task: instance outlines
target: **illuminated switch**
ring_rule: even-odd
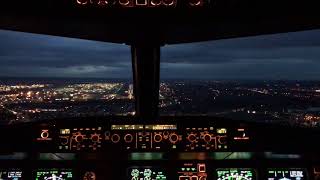
[[[205,164],[198,164],[198,172],[206,172],[206,168]]]
[[[147,0],[136,0],[136,5],[140,6],[144,6],[148,4]]]

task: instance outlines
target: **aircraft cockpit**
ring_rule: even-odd
[[[64,0],[20,1],[8,1],[0,3],[0,180],[173,180],[320,180],[320,83],[319,75],[320,43],[320,14],[314,1],[276,0]]]

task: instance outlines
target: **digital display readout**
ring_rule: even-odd
[[[217,180],[255,180],[256,178],[255,172],[253,169],[235,168],[228,168],[224,169],[217,169],[216,172],[217,176]]]
[[[142,166],[144,167],[132,167],[128,168],[128,180],[166,180],[167,178],[167,176],[165,172],[162,168],[152,167],[146,166]]]
[[[145,125],[145,129],[148,130],[177,130],[177,126],[175,125]]]
[[[177,130],[177,126],[175,125],[112,125],[111,128],[111,130]]]
[[[52,170],[42,170],[36,171],[35,176],[35,180],[73,180],[73,174],[71,170],[58,170],[54,169]]]
[[[4,170],[0,170],[0,180],[22,180],[22,171],[13,171],[9,170],[9,171]]]
[[[268,173],[268,180],[306,180],[307,178],[306,171],[303,169],[269,169],[267,175]]]

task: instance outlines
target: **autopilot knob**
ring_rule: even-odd
[[[69,142],[69,137],[60,137],[61,146],[62,145],[67,145]]]
[[[100,140],[100,134],[92,134],[91,137],[91,141],[95,143],[99,142]]]
[[[173,144],[177,143],[179,139],[179,136],[175,133],[173,133],[169,135],[169,141]]]
[[[188,135],[187,140],[192,143],[196,142],[197,136],[196,138],[196,134],[192,133]]]
[[[169,6],[170,4],[170,6],[174,4],[175,0],[164,0],[162,1],[164,5]]]
[[[113,134],[111,137],[111,141],[114,143],[118,143],[120,140],[120,135],[116,134]]]
[[[131,134],[126,134],[124,137],[124,141],[127,143],[131,143],[133,140],[133,135]]]
[[[77,0],[77,3],[81,5],[85,5],[88,4],[89,0]]]
[[[119,0],[119,4],[125,6],[130,4],[130,0]]]
[[[84,140],[84,136],[80,134],[75,136],[75,141],[79,143],[83,141]]]
[[[226,136],[222,136],[218,138],[218,143],[221,144],[227,144],[227,137]]]
[[[211,142],[211,135],[207,133],[207,135],[206,133],[203,137],[203,140],[208,143]]]
[[[162,1],[160,0],[151,0],[151,5],[155,5],[153,6],[157,5],[160,5]]]
[[[100,4],[100,0],[90,0],[90,3],[96,5]]]
[[[160,134],[155,134],[154,137],[154,142],[157,142],[158,143],[162,141],[162,135]]]
[[[189,0],[189,4],[192,6],[196,6],[201,5],[201,1],[203,0]]]

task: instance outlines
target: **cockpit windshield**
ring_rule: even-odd
[[[115,115],[130,115],[134,114],[134,107],[130,47],[125,45],[50,36],[16,32],[2,30],[0,33],[0,125],[7,124],[70,117],[96,116]]]
[[[222,40],[174,45],[169,45],[162,48],[160,99],[160,111],[162,115],[191,115],[220,116],[238,120],[244,120],[267,123],[277,123],[310,127],[320,127],[320,30],[307,31],[297,32]]]
[[[214,116],[237,120],[242,120],[266,123],[277,123],[310,127],[320,127],[320,30],[307,31],[210,41],[161,46],[160,100],[159,107],[161,116]],[[0,35],[0,124],[5,124],[36,121],[69,117],[101,116],[118,115],[130,116],[135,114],[130,47],[126,45],[50,36],[1,30]]]

